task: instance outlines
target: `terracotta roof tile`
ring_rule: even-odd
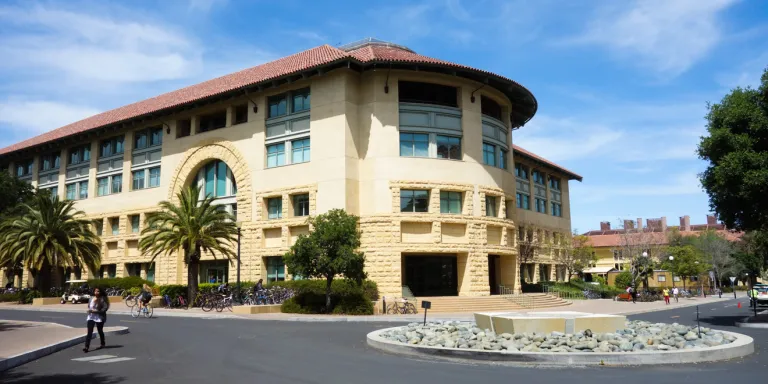
[[[617,233],[599,234],[593,235],[587,235],[593,247],[615,247],[621,245],[621,239],[622,235],[620,231]],[[648,236],[654,244],[661,245],[668,244],[668,233],[660,232],[645,232],[644,236]],[[734,242],[740,240],[744,233],[725,230],[718,230],[717,232],[730,241]],[[704,232],[702,231],[682,231],[679,233],[683,236],[698,236]],[[608,231],[612,233],[616,231]]]
[[[573,179],[580,181],[584,178],[582,176],[552,162],[525,149],[516,145],[513,145],[513,150],[515,153],[519,153],[532,159],[542,162],[567,174]]]
[[[517,85],[524,89],[521,85],[511,80],[489,72],[417,54],[409,50],[392,46],[370,45],[348,51],[324,45],[267,63],[144,100],[95,115],[9,146],[0,150],[0,155],[9,153],[84,132],[186,104],[284,76],[298,73],[342,60],[355,60],[364,64],[378,61],[393,62],[434,64],[459,68],[494,76]],[[520,152],[565,171],[581,181],[581,177],[520,148]]]

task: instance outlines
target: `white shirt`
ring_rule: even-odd
[[[673,288],[673,291],[672,291],[674,295],[680,294],[679,293],[678,288]]]
[[[102,322],[102,321],[98,313],[88,313],[87,320],[89,321],[93,321],[98,323]],[[95,310],[96,304],[96,298],[92,298],[88,305],[89,310]]]

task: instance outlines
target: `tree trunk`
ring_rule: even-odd
[[[333,276],[329,276],[327,277],[326,290],[326,305],[325,312],[330,314],[331,310],[331,295]]]
[[[199,259],[200,252],[198,248],[195,253],[189,257],[189,261],[187,266],[188,272],[188,289],[187,293],[188,297],[188,306],[192,307],[195,301],[197,295],[198,289]]]

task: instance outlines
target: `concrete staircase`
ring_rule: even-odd
[[[462,297],[456,296],[428,297],[418,297],[416,305],[420,313],[424,313],[421,307],[421,301],[431,301],[431,306],[430,313],[471,312],[514,311],[524,311],[529,309],[518,303],[528,304],[529,303],[536,308],[545,308],[569,305],[570,303],[556,297],[543,294],[526,294],[518,301],[499,296]]]

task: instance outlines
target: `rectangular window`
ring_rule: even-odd
[[[248,122],[248,104],[244,104],[242,105],[238,105],[233,107],[234,116],[233,117],[233,124],[240,124]]]
[[[112,235],[119,235],[119,218],[115,218],[110,218],[110,222],[111,230]]]
[[[66,184],[66,199],[71,200],[76,200],[77,198],[77,185],[76,183]]]
[[[545,177],[543,172],[536,170],[535,169],[532,173],[533,180],[535,184],[545,185]]]
[[[292,103],[292,112],[295,113],[305,111],[310,109],[310,91],[308,87],[304,89],[291,92],[293,96]]]
[[[400,190],[400,200],[401,212],[428,212],[429,198],[429,192],[426,190]]]
[[[140,229],[140,216],[138,215],[133,215],[131,216],[130,217],[131,225],[131,229],[132,233],[138,233]]]
[[[145,187],[145,170],[140,170],[136,171],[132,171],[132,190],[137,190],[144,189]]]
[[[428,157],[429,138],[429,134],[404,133],[400,133],[400,156],[407,157]]]
[[[226,127],[226,110],[204,115],[199,116],[199,125],[198,132],[206,132]]]
[[[162,127],[157,127],[159,128],[153,128],[149,130],[149,135],[150,139],[149,145],[152,146],[157,146],[162,145]]]
[[[552,177],[550,179],[550,189],[556,190],[560,190],[560,179],[559,179]]]
[[[154,187],[158,187],[160,184],[161,169],[160,167],[156,167],[154,168],[150,168],[149,171],[149,186],[150,188]]]
[[[204,195],[207,197],[216,197],[215,191],[216,173],[216,162],[213,162],[206,165],[204,172],[205,181],[204,186]]]
[[[484,164],[492,166],[496,166],[496,155],[495,146],[491,144],[483,143],[483,158]]]
[[[282,197],[276,197],[267,199],[268,211],[268,219],[278,219],[282,218]]]
[[[50,193],[52,198],[58,197],[58,187],[53,187],[49,188]]]
[[[494,118],[498,120],[502,120],[502,109],[500,105],[492,99],[481,95],[481,114]]]
[[[666,276],[664,275],[658,275],[658,282],[666,282]]]
[[[497,217],[497,198],[493,196],[486,196],[486,216],[491,217]]]
[[[70,149],[69,154],[69,165],[83,163],[90,161],[90,146],[91,145],[88,144]]]
[[[79,195],[79,199],[84,199],[88,198],[88,181],[82,181],[78,183]]]
[[[310,161],[310,138],[305,139],[297,140],[292,141],[292,163],[302,163]]]
[[[33,159],[29,159],[21,162],[17,165],[17,176],[21,177],[26,176],[28,176],[32,174],[33,163]]]
[[[100,220],[95,220],[93,221],[95,230],[97,235],[100,236],[104,235],[103,234],[103,220],[99,219]]]
[[[461,138],[459,137],[437,135],[436,139],[437,145],[437,158],[452,159],[461,160],[462,156],[461,149]]]
[[[285,281],[285,266],[282,257],[277,256],[275,257],[267,257],[267,264],[266,262],[267,270],[267,283],[278,281]]]
[[[267,167],[270,168],[285,165],[285,143],[278,143],[280,144],[267,145]]]
[[[399,102],[418,103],[433,104],[454,107],[458,107],[458,96],[457,88],[438,84],[418,82],[401,81],[398,83],[399,91]]]
[[[561,204],[552,202],[554,203],[551,203],[551,212],[553,216],[562,217],[562,208]]]
[[[508,169],[508,151],[504,150],[505,149],[500,149],[499,166],[500,168],[504,169]]]
[[[518,193],[516,193],[516,207],[522,209],[530,210],[530,196],[526,194]]]
[[[122,154],[124,151],[124,137],[120,136],[102,141],[100,146],[100,150],[99,157],[109,157],[115,155]]]
[[[535,202],[536,212],[542,213],[546,213],[547,212],[546,207],[546,200],[544,199],[539,198],[535,198]]]
[[[673,281],[676,282],[680,282],[681,280],[679,276],[673,276]]]
[[[122,192],[122,175],[114,175],[112,176],[111,189],[111,193],[114,194]]]
[[[191,119],[180,119],[182,120],[177,120],[176,127],[176,137],[179,138],[183,137],[190,136],[191,132]]]
[[[97,179],[97,196],[104,196],[109,194],[109,177],[103,177]]]
[[[305,216],[309,216],[309,194],[302,194],[293,196],[294,210],[294,216],[298,217]]]
[[[280,95],[268,97],[268,118],[271,118],[286,115],[287,113],[287,94],[282,94]]]
[[[41,157],[40,170],[45,171],[56,169],[60,168],[60,152],[59,152]]]
[[[216,165],[216,190],[215,197],[222,197],[227,195],[227,189],[226,191],[227,181],[227,167],[225,163],[221,161],[215,163]]]
[[[135,133],[134,140],[134,150],[147,148],[148,144],[148,135],[146,131],[140,131]]]
[[[441,191],[440,194],[441,213],[457,214],[461,213],[462,200],[461,196],[461,192],[445,191]]]
[[[528,180],[528,168],[525,166],[521,164],[516,164],[515,167],[515,177],[523,179]]]

